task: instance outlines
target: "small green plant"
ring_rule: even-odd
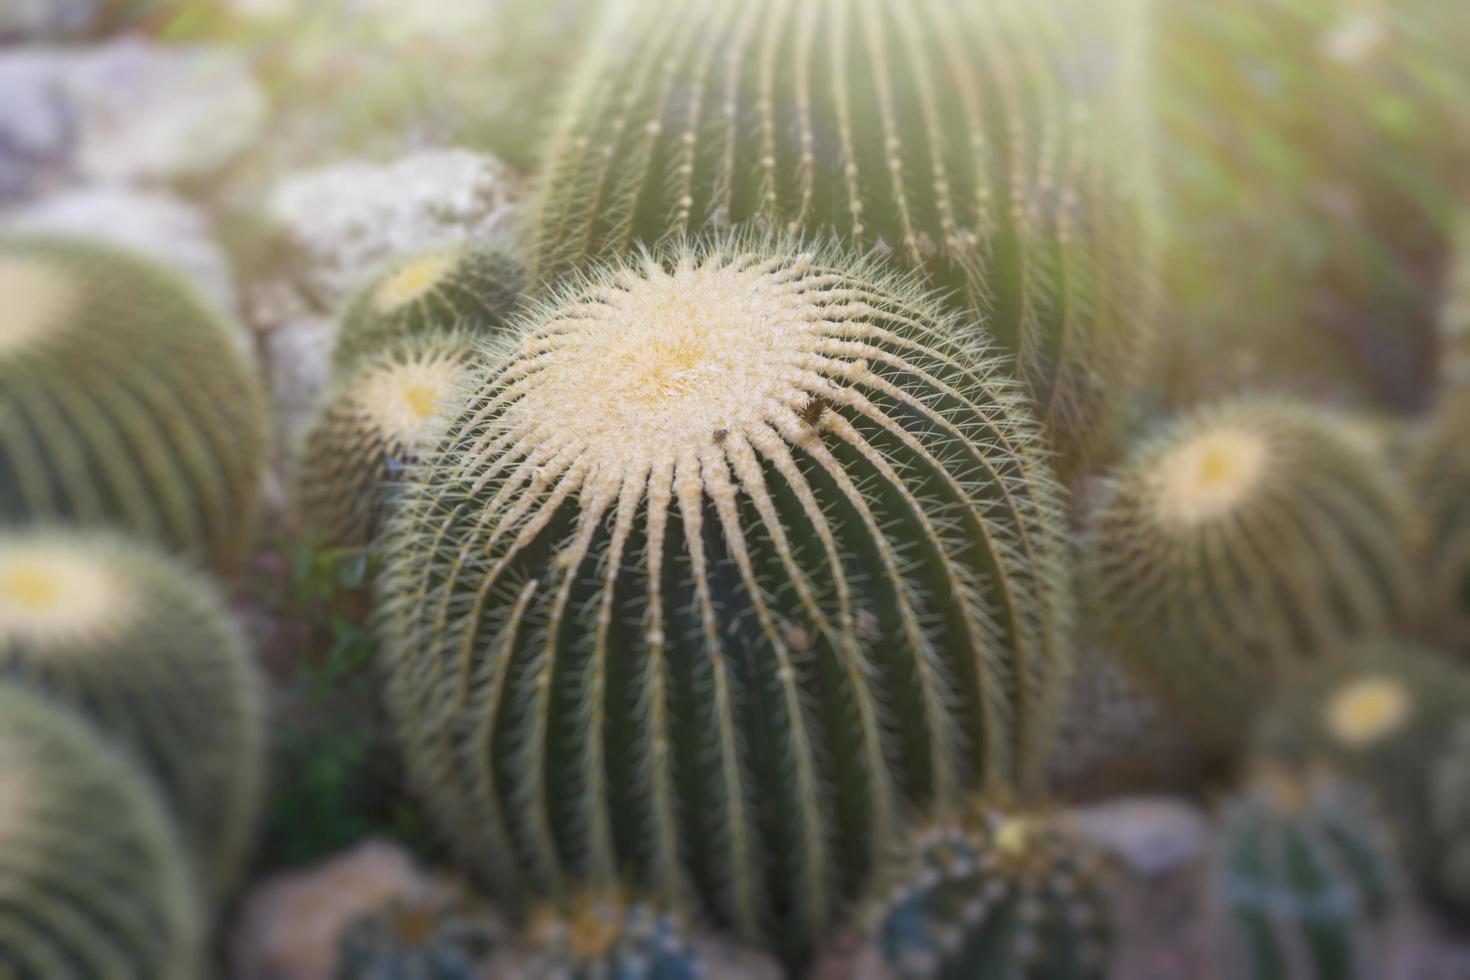
[[[877,882],[859,917],[867,959],[881,965],[880,974],[900,980],[959,980],[976,977],[1007,977],[1027,980],[1100,980],[1107,975],[1112,939],[1111,912],[1101,857],[1071,835],[1056,819],[977,804],[958,817],[933,820],[922,825],[901,848]]]
[[[1400,870],[1388,832],[1364,790],[1316,771],[1299,772],[1272,765],[1264,767],[1225,806],[1211,888],[1222,918],[1221,942],[1227,976],[1234,980],[1288,980],[1304,976],[1350,980],[1373,980],[1386,975],[1388,943],[1400,897]]]
[[[501,247],[456,243],[398,260],[360,291],[343,318],[334,352],[334,362],[340,372],[366,356],[384,352],[393,342],[430,333],[461,329],[477,333],[492,333],[502,327],[520,303],[527,284],[524,266]]]
[[[133,752],[163,790],[198,866],[204,892],[218,898],[232,885],[253,842],[265,776],[265,689],[242,632],[218,592],[195,571],[151,547],[111,532],[34,529],[0,531],[0,677],[29,685],[75,707],[118,744]]]
[[[749,937],[765,935],[794,953],[810,942],[883,851],[909,805],[954,799],[978,785],[1036,785],[1066,665],[1070,603],[1061,508],[1037,427],[1000,364],[931,297],[869,262],[739,238],[630,259],[578,280],[528,316],[403,495],[383,540],[385,568],[377,583],[390,699],[411,775],[461,851],[496,881],[558,894],[574,883],[633,882],[674,903],[696,904]]]
[[[169,272],[133,255],[80,241],[7,235],[0,238],[0,294],[14,299],[0,320],[0,520],[9,523],[53,520],[118,527],[233,571],[254,545],[255,519],[266,458],[269,423],[262,383],[229,324],[220,321],[188,287]]]
[[[1344,643],[1408,622],[1415,600],[1411,510],[1405,486],[1351,425],[1324,411],[1277,399],[1244,399],[1205,409],[1166,425],[1162,432],[1138,445],[1109,481],[1091,518],[1085,557],[1088,598],[1111,645],[1158,694],[1159,701],[1206,743],[1233,748],[1243,739],[1261,703],[1294,668],[1335,654]]]
[[[1464,774],[1470,767],[1470,681],[1445,655],[1401,641],[1378,640],[1363,643],[1297,679],[1262,719],[1256,734],[1256,753],[1264,760],[1299,766],[1323,765],[1374,790],[1399,833],[1402,852],[1423,893],[1460,916],[1470,912],[1470,799]]]
[[[201,976],[204,926],[187,854],[176,845],[173,825],[150,779],[100,734],[61,703],[11,681],[0,681],[0,904],[0,973],[11,977],[65,980],[118,977],[194,980]]]

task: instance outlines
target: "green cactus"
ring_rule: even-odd
[[[1358,787],[1321,774],[1266,766],[1256,773],[1245,788],[1226,802],[1210,886],[1221,917],[1222,959],[1231,980],[1292,980],[1303,977],[1374,980],[1386,975],[1386,956],[1399,902],[1400,874],[1392,843],[1368,795]]]
[[[379,911],[352,921],[339,939],[335,980],[480,980],[485,963],[499,936],[494,923],[465,909],[447,896],[431,896],[419,901],[397,902]]]
[[[582,71],[570,87],[528,218],[533,278],[546,285],[589,261],[713,229],[744,227],[836,241],[922,273],[1019,358],[1043,419],[1070,461],[1102,451],[1152,338],[1154,235],[1150,142],[1142,136],[1142,17],[1134,0],[1106,6],[1071,0],[1001,0],[964,4],[935,0],[884,3],[873,0],[635,0],[609,6]]]
[[[1470,421],[1470,391],[1457,391],[1448,396],[1428,420],[1409,465],[1418,510],[1423,516],[1422,569],[1430,627],[1442,641],[1458,646],[1470,644],[1470,451],[1465,434]]]
[[[227,325],[173,275],[137,257],[92,244],[37,237],[0,236],[0,294],[12,299],[0,319],[0,524],[50,519],[120,527],[233,570],[251,548],[267,446],[267,409],[261,382]]]
[[[0,531],[0,678],[29,685],[77,708],[114,742],[131,749],[164,791],[196,860],[203,892],[219,896],[232,884],[251,842],[263,784],[265,729],[263,683],[222,597],[203,578],[159,552],[113,533],[26,529]]]
[[[863,974],[905,980],[963,980],[967,978],[1011,978],[1023,980],[1100,980],[1107,975],[1112,939],[1110,904],[1102,859],[1053,818],[976,805],[959,817],[930,821],[911,836],[883,874],[859,918],[865,946],[858,961],[869,968]]]
[[[340,372],[365,356],[380,353],[397,340],[433,332],[462,328],[488,332],[502,328],[520,303],[527,284],[524,266],[501,247],[475,244],[453,244],[400,259],[366,285],[353,300],[342,320],[333,354],[334,364]]]
[[[19,685],[0,681],[0,975],[25,980],[94,980],[103,976],[195,980],[201,976],[203,931],[185,855],[174,844],[174,831],[151,782],[89,726],[63,706]]]
[[[1070,603],[1061,510],[1036,429],[1002,368],[928,296],[867,262],[742,239],[644,257],[572,281],[521,325],[513,352],[489,368],[388,525],[378,594],[394,710],[411,772],[467,854],[503,880],[564,892],[569,882],[616,883],[625,871],[662,898],[698,897],[716,920],[804,947],[879,854],[909,802],[954,799],[970,786],[1036,781],[1065,667]]]
[[[1407,863],[1427,896],[1461,915],[1470,913],[1470,797],[1464,794],[1470,758],[1470,680],[1443,654],[1400,641],[1379,640],[1362,642],[1335,659],[1323,662],[1292,684],[1260,722],[1254,743],[1262,759],[1297,766],[1321,765],[1372,788],[1400,833],[1400,844]]]
[[[473,333],[462,330],[428,332],[391,341],[377,354],[364,356],[333,384],[303,440],[296,463],[297,496],[303,524],[319,532],[334,547],[362,548],[375,540],[394,489],[424,450],[432,446],[445,424],[441,409],[456,397],[476,356]]]
[[[1336,650],[1345,641],[1407,621],[1416,587],[1408,494],[1357,430],[1320,410],[1276,399],[1244,399],[1208,408],[1167,425],[1162,433],[1141,443],[1111,478],[1090,521],[1085,560],[1090,603],[1111,643],[1175,715],[1209,746],[1228,749],[1239,743],[1260,703],[1290,670]]]
[[[581,891],[563,904],[545,906],[536,911],[515,947],[493,960],[487,972],[491,980],[705,980],[777,980],[782,972],[764,957],[693,929],[682,917],[648,900],[619,889]]]

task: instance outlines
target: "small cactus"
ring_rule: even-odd
[[[639,258],[572,282],[520,326],[513,351],[477,377],[467,404],[402,498],[384,535],[385,569],[377,584],[393,711],[411,772],[451,835],[496,879],[562,894],[570,882],[633,882],[677,904],[697,896],[712,918],[795,951],[808,944],[882,851],[911,802],[953,800],[973,786],[1035,783],[1065,667],[1070,602],[1058,495],[1033,423],[999,365],[926,294],[864,262],[739,239]]]
[[[863,974],[900,980],[957,980],[974,977],[1005,977],[1025,980],[1100,980],[1107,975],[1112,939],[1111,915],[1102,859],[1052,818],[978,806],[960,818],[935,821],[918,830],[882,876],[859,919],[867,948],[859,960],[868,970]]]
[[[116,526],[227,568],[237,567],[251,546],[267,447],[267,408],[260,379],[224,323],[174,275],[142,259],[101,246],[48,238],[0,236],[0,295],[12,298],[0,318],[0,524],[52,519],[91,525]]]
[[[490,980],[747,980],[776,980],[782,974],[771,960],[693,929],[681,916],[620,889],[580,892],[563,905],[548,905],[536,910],[516,946],[494,959],[487,973]]]
[[[392,341],[381,352],[361,358],[329,390],[303,441],[296,463],[296,479],[302,524],[319,532],[334,547],[362,548],[374,541],[395,488],[424,450],[432,446],[446,423],[442,409],[458,395],[476,355],[473,335],[463,330],[429,332]]]
[[[488,332],[503,327],[520,302],[527,285],[524,267],[504,249],[495,246],[456,244],[425,251],[397,261],[363,288],[352,302],[341,323],[333,355],[334,366],[340,372],[363,357],[382,352],[395,341],[432,332],[462,328]]]
[[[1470,914],[1470,796],[1464,796],[1470,764],[1470,681],[1442,654],[1399,641],[1367,641],[1298,678],[1261,720],[1255,739],[1257,752],[1263,759],[1296,766],[1323,765],[1376,791],[1400,835],[1400,846],[1410,869],[1428,896],[1461,915]]]
[[[1264,767],[1225,806],[1211,887],[1222,921],[1222,957],[1229,980],[1293,980],[1300,977],[1371,980],[1385,976],[1400,887],[1397,859],[1387,832],[1365,791],[1316,771],[1298,772],[1272,765]]]
[[[1091,520],[1086,556],[1089,598],[1112,643],[1167,705],[1209,745],[1236,746],[1256,709],[1287,671],[1335,651],[1343,642],[1400,624],[1408,617],[1414,586],[1408,494],[1360,436],[1326,413],[1285,401],[1248,399],[1216,406],[1175,422],[1137,447],[1111,479]]]
[[[111,533],[28,529],[0,531],[0,678],[41,690],[85,714],[111,741],[132,751],[161,787],[195,858],[204,892],[219,896],[233,882],[251,842],[264,779],[265,727],[263,683],[222,597],[206,580],[152,548]]]
[[[197,980],[202,974],[203,927],[185,855],[174,845],[174,829],[150,780],[79,717],[64,706],[16,684],[0,680],[0,975],[28,980],[90,980],[109,977]]]
[[[352,921],[339,939],[335,980],[482,980],[487,959],[500,936],[494,921],[461,906],[449,896],[425,896],[422,900],[396,902],[379,911]]]
[[[750,3],[740,0],[635,0],[611,7],[569,92],[529,216],[533,279],[543,283],[629,248],[732,227],[798,235],[887,256],[898,268],[920,270],[1019,359],[1044,423],[1071,460],[1100,452],[1145,361],[1152,334],[1153,265],[1151,141],[1142,137],[1142,6],[1130,0],[1104,7],[1074,0],[912,0],[884,3],[856,0]]]

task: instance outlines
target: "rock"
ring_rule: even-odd
[[[257,886],[245,901],[232,944],[233,974],[239,980],[332,980],[340,937],[348,924],[397,902],[428,902],[440,886],[420,869],[400,846],[382,841],[367,841],[348,852],[307,871],[278,875]]]
[[[85,236],[142,253],[182,274],[223,314],[233,321],[238,318],[237,298],[229,260],[213,238],[208,215],[176,196],[165,191],[137,190],[119,186],[94,186],[63,190],[20,207],[0,213],[0,229]]]
[[[1128,797],[1076,809],[1068,815],[1069,825],[1082,837],[1119,860],[1127,870],[1136,876],[1150,878],[1173,872],[1202,860],[1212,830],[1208,818],[1198,807],[1184,800],[1167,797]]]
[[[99,11],[99,0],[4,0],[0,5],[0,42],[32,42],[36,40],[73,35],[86,29],[95,19]]]
[[[267,117],[267,99],[242,56],[226,49],[196,45],[161,45],[131,36],[88,48],[34,48],[0,56],[0,193],[17,194],[14,188],[41,185],[58,169],[75,178],[99,181],[158,181],[207,175],[232,162],[261,132]]]

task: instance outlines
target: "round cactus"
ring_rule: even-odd
[[[394,710],[411,772],[465,851],[504,881],[519,873],[531,887],[564,891],[568,881],[618,882],[625,871],[663,898],[702,897],[706,910],[750,936],[775,931],[797,946],[807,943],[880,852],[909,802],[951,800],[976,784],[1031,784],[1039,772],[1068,651],[1069,594],[1061,513],[1038,434],[1002,369],[925,294],[863,262],[740,240],[639,258],[577,281],[526,318],[512,353],[489,368],[397,509],[384,539],[385,571],[377,583]]]
[[[1022,365],[1043,419],[1069,462],[1100,452],[1147,354],[1152,332],[1154,241],[1150,141],[1140,136],[1143,92],[1140,3],[1101,6],[1081,0],[992,0],[988,2],[828,0],[751,5],[738,0],[634,0],[611,7],[568,94],[529,215],[533,278],[547,284],[588,262],[684,235],[737,226],[841,242],[857,251],[878,253],[954,295]]]
[[[934,821],[915,833],[881,877],[859,920],[866,947],[858,959],[861,975],[906,980],[956,980],[973,977],[1012,977],[1021,980],[1101,980],[1107,973],[1113,933],[1101,857],[1079,841],[1054,819],[977,806],[961,818]]]
[[[0,317],[0,523],[49,519],[119,527],[229,568],[236,567],[251,547],[267,445],[268,414],[260,379],[224,324],[176,277],[140,258],[85,243],[43,238],[0,236],[0,293],[15,299]]]
[[[524,267],[506,251],[495,246],[456,244],[424,252],[397,261],[360,291],[343,318],[332,357],[339,371],[366,355],[377,354],[399,339],[458,328],[491,331],[503,326],[520,302],[527,283]]]
[[[1402,643],[1380,640],[1361,643],[1337,660],[1325,661],[1297,680],[1261,720],[1255,742],[1260,757],[1298,766],[1323,765],[1376,791],[1400,833],[1402,849],[1410,868],[1428,895],[1459,914],[1470,913],[1470,797],[1464,796],[1470,760],[1470,681],[1444,655]]]
[[[376,537],[393,489],[424,450],[432,446],[446,424],[441,410],[457,396],[475,358],[474,336],[462,330],[431,332],[390,341],[382,352],[362,357],[332,386],[305,437],[296,461],[298,498],[303,524],[318,531],[332,546],[354,548],[368,546]]]
[[[492,961],[488,973],[490,980],[681,980],[775,980],[782,975],[778,967],[766,958],[690,928],[683,918],[653,903],[617,889],[579,892],[563,905],[547,905],[536,911],[518,943]]]
[[[251,841],[263,782],[265,730],[263,684],[223,599],[205,580],[161,553],[112,533],[28,529],[0,531],[0,678],[27,684],[75,707],[115,742],[132,751],[165,792],[196,859],[204,891],[218,895],[233,881]]]
[[[485,963],[499,936],[494,922],[461,908],[447,896],[432,896],[416,902],[399,902],[350,923],[339,940],[335,980],[479,980],[484,977]]]
[[[1400,888],[1398,862],[1388,835],[1365,791],[1317,772],[1300,772],[1266,765],[1226,804],[1211,885],[1223,925],[1220,935],[1226,975],[1234,980],[1285,980],[1305,976],[1354,980],[1374,980],[1384,975]]]
[[[1243,400],[1210,408],[1171,424],[1159,435],[1142,443],[1111,479],[1092,518],[1087,547],[1087,583],[1098,618],[1117,650],[1206,743],[1233,747],[1247,729],[1254,710],[1287,671],[1335,650],[1343,641],[1388,628],[1407,618],[1415,585],[1407,494],[1359,435],[1326,413],[1280,400]]]
[[[185,855],[175,847],[173,828],[151,782],[79,717],[63,706],[13,683],[0,682],[0,973],[8,977],[86,980],[102,977],[146,977],[161,980],[195,980],[200,977],[203,931]]]
[[[1446,399],[1431,416],[1409,464],[1418,509],[1424,519],[1422,565],[1428,617],[1435,634],[1454,645],[1470,644],[1470,452],[1465,433],[1470,423],[1470,392],[1457,392]]]

